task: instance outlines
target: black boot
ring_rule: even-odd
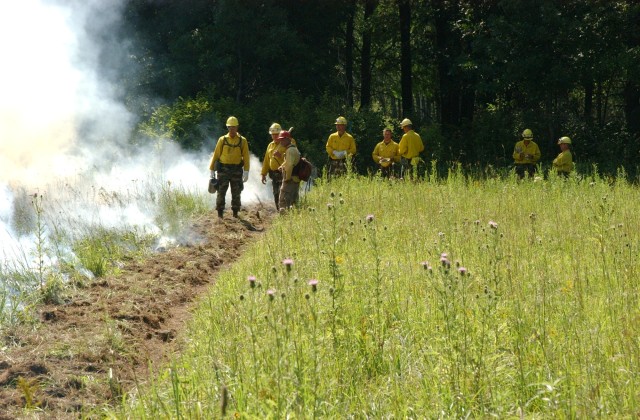
[[[219,209],[217,210],[218,216],[219,218],[223,218],[224,209],[223,211],[223,209]]]
[[[238,211],[239,210],[234,209],[233,212],[233,217],[235,218],[239,218]]]

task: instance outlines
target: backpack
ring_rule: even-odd
[[[303,157],[300,157],[299,162],[294,166],[292,174],[297,176],[302,181],[308,182],[311,176],[313,169],[313,164]]]

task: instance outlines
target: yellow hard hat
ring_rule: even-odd
[[[269,130],[269,134],[277,134],[281,132],[282,130],[281,125],[275,122],[270,126]]]
[[[400,125],[402,127],[408,126],[409,125],[413,125],[413,124],[410,119],[406,118],[404,119],[403,119]]]
[[[239,125],[237,117],[231,116],[227,119],[226,124],[226,126],[229,127],[236,127]]]
[[[558,141],[558,145],[563,144],[572,144],[572,142],[570,138],[566,136],[562,136]]]
[[[531,130],[529,129],[525,129],[522,133],[522,137],[526,139],[531,139],[533,138],[533,134]]]
[[[340,116],[336,119],[335,123],[336,125],[340,124],[342,125],[346,125],[347,123],[346,117]]]

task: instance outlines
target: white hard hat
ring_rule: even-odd
[[[410,119],[406,118],[404,119],[403,119],[400,125],[402,127],[408,126],[409,125],[413,125],[413,124]]]
[[[270,126],[269,130],[269,134],[277,134],[281,132],[282,130],[281,125],[275,122]]]

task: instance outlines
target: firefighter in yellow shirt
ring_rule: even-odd
[[[329,158],[328,176],[344,174],[346,171],[346,160],[351,159],[356,152],[356,144],[352,135],[346,132],[347,119],[341,116],[337,118],[335,123],[337,131],[329,136],[326,147]]]
[[[238,119],[231,115],[227,120],[226,125],[228,130],[227,134],[219,138],[209,164],[209,168],[212,173],[212,177],[217,175],[218,183],[216,202],[216,208],[218,213],[218,217],[222,218],[225,207],[225,200],[227,191],[230,185],[232,198],[231,205],[234,217],[238,217],[238,213],[241,207],[241,200],[240,196],[243,189],[243,183],[248,180],[250,163],[249,150],[247,139],[238,133]]]
[[[406,173],[411,173],[415,176],[418,176],[418,165],[422,160],[419,155],[424,151],[424,144],[419,134],[414,131],[412,122],[406,117],[400,124],[404,133],[398,146],[398,152],[401,157],[400,161],[402,174],[400,175],[404,177]]]
[[[558,140],[558,144],[562,152],[554,159],[552,164],[555,171],[561,176],[568,177],[570,172],[573,170],[574,166],[572,155],[570,148],[572,143],[569,137],[564,136]]]
[[[261,173],[261,180],[263,184],[267,184],[267,175],[271,180],[275,204],[277,209],[279,209],[279,198],[280,188],[282,184],[282,174],[279,169],[283,162],[286,148],[280,145],[279,134],[283,131],[279,123],[274,122],[269,129],[269,133],[272,138],[272,142],[270,142],[265,153]],[[291,138],[292,145],[296,145],[295,139]]]
[[[520,179],[524,178],[526,172],[530,178],[534,176],[536,169],[536,165],[540,158],[541,154],[539,147],[533,140],[533,132],[529,129],[525,129],[522,134],[522,140],[515,144],[513,155],[516,173]]]
[[[400,162],[400,156],[398,152],[398,144],[392,138],[392,130],[386,127],[383,131],[383,140],[376,145],[372,153],[372,158],[376,163],[383,178],[390,178],[393,174],[393,170],[396,163]]]

